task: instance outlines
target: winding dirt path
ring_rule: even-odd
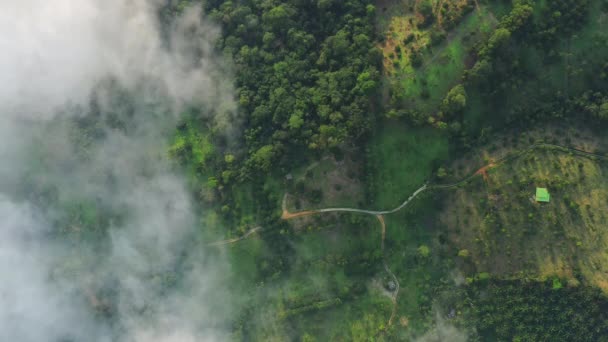
[[[384,215],[392,214],[404,208],[421,193],[427,190],[440,189],[447,189],[457,187],[468,182],[477,176],[482,176],[487,180],[487,171],[509,161],[519,158],[527,153],[539,148],[545,148],[552,149],[563,152],[572,153],[588,157],[604,159],[608,159],[608,156],[593,153],[574,148],[551,144],[543,143],[538,143],[532,145],[525,149],[510,153],[480,168],[468,176],[457,182],[448,184],[438,184],[429,186],[425,184],[418,189],[403,202],[394,209],[381,211],[351,208],[328,208],[290,213],[287,208],[287,193],[285,193],[282,203],[282,219],[286,220],[318,214],[333,212],[349,212],[373,215],[377,218],[381,225],[382,238],[381,243],[381,249],[383,257],[383,266],[385,270],[391,277],[395,283],[396,287],[392,299],[393,307],[385,331],[391,326],[396,314],[398,294],[400,289],[400,285],[396,276],[390,269],[386,263],[385,250],[386,224],[384,219]]]
[[[342,208],[338,207],[334,208],[325,208],[321,209],[296,212],[295,213],[289,212],[286,206],[287,193],[284,195],[282,203],[282,214],[281,218],[285,220],[293,219],[294,218],[308,216],[322,213],[337,212],[348,212],[365,214],[377,216],[391,214],[401,210],[405,207],[415,198],[421,193],[429,188],[426,183],[423,186],[416,190],[413,194],[397,207],[393,209],[389,210],[380,211],[376,210],[371,210],[352,208]]]
[[[393,321],[396,314],[397,303],[398,293],[399,295],[400,285],[398,279],[390,269],[386,261],[386,257],[384,253],[385,249],[386,226],[384,218],[382,215],[377,215],[376,217],[380,223],[381,227],[381,250],[383,257],[383,266],[386,272],[390,275],[394,282],[396,287],[392,296],[391,299],[393,306],[389,320],[387,324],[387,329],[391,326]]]
[[[248,231],[240,237],[224,240],[213,242],[208,244],[208,246],[218,246],[230,244],[235,243],[248,238],[251,235],[259,231],[263,231],[263,227],[259,226],[256,226]]]
[[[288,193],[286,192],[283,197],[282,202],[282,214],[281,219],[285,220],[289,220],[294,218],[307,216],[312,215],[317,213],[317,212],[313,210],[303,211],[292,213],[289,212],[287,208],[287,201]]]
[[[498,159],[497,159],[482,167],[470,175],[457,182],[448,184],[439,184],[431,185],[425,184],[418,189],[396,208],[388,210],[374,210],[351,208],[327,208],[294,212],[289,212],[287,208],[287,201],[288,193],[285,193],[282,202],[282,214],[281,219],[286,220],[313,215],[332,212],[349,212],[373,215],[380,218],[384,231],[385,227],[383,215],[391,214],[401,210],[405,207],[421,193],[428,190],[453,188],[464,184],[468,182],[478,175],[485,175],[489,169],[497,167],[507,162],[515,159],[527,153],[540,148],[552,149],[566,153],[570,153],[593,158],[608,160],[608,155],[603,155],[586,151],[580,149],[553,144],[545,143],[535,143],[527,148],[509,153]],[[260,226],[256,226],[240,237],[210,243],[207,245],[224,245],[238,242],[247,238],[253,234],[264,229]],[[384,244],[384,234],[382,242]]]
[[[524,149],[510,153],[480,168],[470,175],[455,183],[430,185],[424,184],[418,189],[396,208],[389,210],[373,210],[350,208],[326,208],[322,209],[301,211],[293,213],[288,211],[287,206],[287,201],[288,193],[285,193],[282,200],[282,214],[281,219],[285,220],[325,213],[336,212],[349,212],[373,215],[377,218],[381,226],[381,250],[383,257],[383,264],[384,270],[388,273],[395,283],[396,287],[392,299],[393,307],[385,331],[392,325],[396,313],[398,296],[400,288],[400,285],[397,278],[387,265],[385,254],[386,222],[385,224],[384,215],[392,214],[403,209],[421,193],[428,190],[441,189],[447,189],[457,187],[466,183],[480,175],[486,177],[489,169],[497,167],[509,161],[519,158],[527,153],[539,148],[553,149],[559,151],[567,153],[571,153],[583,156],[608,160],[608,155],[601,155],[574,148],[552,144],[544,143],[536,143]],[[211,246],[220,246],[235,243],[246,239],[253,234],[264,229],[260,226],[256,226],[240,237],[236,238],[219,241],[207,244]]]
[[[603,155],[586,151],[580,149],[553,144],[547,143],[535,143],[527,148],[509,153],[500,158],[493,161],[477,170],[470,175],[457,182],[448,184],[439,184],[431,185],[425,184],[418,189],[397,207],[389,210],[375,210],[351,208],[327,208],[294,212],[289,212],[287,208],[287,201],[288,193],[285,193],[282,202],[282,214],[281,219],[286,220],[324,213],[335,212],[349,212],[380,216],[391,214],[399,211],[404,208],[421,193],[428,190],[453,188],[464,184],[468,182],[478,175],[486,176],[488,170],[515,159],[527,153],[540,148],[552,149],[566,153],[570,153],[593,158],[608,160],[608,155]],[[224,245],[238,242],[249,237],[249,236],[264,229],[260,226],[256,226],[240,237],[210,243],[207,245]],[[382,218],[382,223],[384,228],[384,219]]]

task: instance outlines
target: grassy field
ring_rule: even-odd
[[[430,128],[419,128],[413,129],[406,125],[390,121],[386,121],[370,143],[368,161],[371,166],[373,176],[368,182],[372,190],[373,207],[379,209],[390,209],[396,207],[412,193],[427,181],[440,163],[448,157],[448,142],[447,137],[437,130]]]

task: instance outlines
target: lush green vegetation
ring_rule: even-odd
[[[383,330],[391,309],[390,300],[383,292],[384,275],[380,262],[382,255],[380,251],[381,234],[376,219],[353,215],[342,215],[334,219],[322,219],[306,220],[295,223],[300,227],[293,231],[285,230],[279,233],[289,236],[290,252],[271,252],[267,242],[262,239],[254,238],[228,246],[234,265],[234,281],[230,283],[231,290],[242,300],[236,335],[247,340],[268,340],[296,338],[301,339],[315,337],[320,340],[363,340]],[[279,263],[283,263],[286,267],[275,267]]]
[[[363,168],[360,164],[361,157],[347,153],[339,152],[335,155],[327,155],[320,160],[293,171],[289,176],[286,189],[291,195],[287,203],[288,209],[295,210],[321,208],[335,206],[360,207],[365,205],[364,190],[362,183],[363,179]]]
[[[486,283],[479,283],[467,289],[466,302],[462,301],[459,308],[463,313],[462,323],[476,330],[470,340],[477,341],[606,341],[608,337],[608,302],[605,296],[597,290],[589,287],[562,287],[558,279],[544,282],[500,281],[490,281]]]
[[[386,256],[391,270],[396,274],[401,288],[398,300],[395,322],[388,334],[389,340],[409,340],[431,328],[434,320],[438,294],[446,285],[446,278],[450,271],[450,256],[446,247],[446,241],[440,229],[428,225],[438,209],[435,204],[441,199],[435,194],[428,194],[422,196],[410,206],[404,210],[386,218],[387,229],[386,242]]]
[[[208,114],[194,111],[177,133],[170,152],[189,172],[199,198],[208,205],[217,205],[231,230],[230,234],[242,232],[254,221],[274,224],[281,194],[278,186],[294,165],[300,165],[321,153],[325,154],[339,147],[359,142],[368,135],[376,120],[374,100],[379,81],[380,54],[375,48],[373,22],[376,9],[370,1],[321,1],[311,4],[298,1],[207,1],[203,4],[209,16],[223,28],[223,36],[217,43],[217,48],[234,63],[239,110],[243,119],[244,138],[236,144],[230,142],[217,131],[210,129],[204,119]],[[186,2],[167,7],[163,13],[167,19],[182,10]],[[317,187],[308,191],[317,203],[322,198]]]
[[[304,149],[323,150],[360,137],[367,133],[373,118],[371,97],[375,92],[378,81],[378,55],[373,47],[373,18],[376,8],[368,1],[320,1],[311,5],[300,1],[261,1],[252,0],[239,2],[227,1],[207,1],[205,6],[210,16],[218,21],[224,29],[224,37],[218,43],[224,54],[232,56],[237,68],[238,103],[245,116],[245,143],[247,150],[243,157],[245,161],[241,177],[248,178],[250,170],[269,171],[271,161],[293,161],[293,154]]]
[[[105,165],[99,170],[81,170],[101,152],[95,149],[122,134],[144,136],[140,154],[128,156],[131,174],[146,187],[154,172],[184,174],[197,214],[197,237],[180,242],[179,261],[144,275],[158,293],[180,286],[182,270],[201,260],[192,257],[200,250],[226,257],[230,267],[222,270],[225,290],[231,293],[231,317],[223,323],[234,341],[379,341],[451,339],[435,332],[447,326],[474,341],[608,341],[608,233],[608,161],[555,147],[531,150],[505,163],[491,163],[540,141],[605,155],[608,150],[608,0],[378,0],[223,0],[169,1],[159,14],[165,26],[196,2],[222,31],[214,48],[233,75],[239,120],[232,136],[216,126],[209,108],[185,108],[178,124],[158,127],[166,141],[146,134],[146,117],[162,118],[167,111],[163,103],[141,105],[134,94],[107,80],[91,97],[90,111],[71,119],[58,118],[35,128],[44,133],[27,148],[28,161],[11,190],[52,217],[50,236],[66,239],[65,258],[53,272],[73,278],[86,274],[94,278],[95,251],[113,248],[109,229],[129,220],[129,208],[119,201],[104,200],[103,191],[122,194],[120,165]],[[97,313],[110,321],[117,299],[111,289],[99,288],[86,293]],[[478,176],[457,187],[431,187],[398,212],[380,216],[369,210],[391,210],[425,184],[451,184],[479,171]],[[549,188],[551,202],[539,204],[532,197],[536,187]],[[335,207],[364,208],[364,213],[311,212]],[[86,189],[73,188],[70,177],[91,175],[74,183],[87,185]],[[152,170],[159,159],[168,170]]]
[[[203,108],[190,111],[177,129],[168,152],[177,167],[188,173],[192,190],[202,207],[214,209],[205,219],[225,228],[204,234],[220,239],[240,236],[258,225],[264,228],[247,239],[224,246],[232,264],[230,291],[237,295],[234,340],[410,340],[448,325],[458,327],[473,340],[572,340],[571,335],[595,341],[606,335],[605,308],[606,237],[603,232],[608,184],[604,181],[605,162],[553,150],[538,150],[483,174],[459,189],[424,193],[401,212],[386,216],[385,252],[375,217],[331,214],[281,220],[281,201],[285,192],[287,210],[294,211],[341,206],[380,210],[394,208],[426,182],[443,183],[459,180],[505,153],[542,141],[602,152],[606,143],[580,122],[589,121],[600,131],[608,118],[608,6],[605,0],[379,1],[205,0],[204,10],[224,29],[216,50],[233,61],[243,138],[231,142],[202,117]],[[550,188],[552,203],[540,206],[529,199],[536,185]],[[74,220],[96,222],[99,215],[81,203]],[[391,302],[390,277],[383,263],[397,278],[401,289],[395,303]],[[185,1],[167,10],[169,17],[186,5]],[[547,125],[557,119],[562,125]]]
[[[488,272],[500,276],[513,277],[544,278],[557,275],[574,283],[582,282],[606,290],[606,282],[603,269],[608,263],[603,257],[607,242],[602,228],[608,219],[604,216],[608,187],[604,177],[607,162],[573,154],[557,149],[536,149],[514,160],[490,170],[486,181],[480,178],[475,183],[446,195],[451,205],[442,215],[442,223],[448,227],[454,248],[468,251],[467,256],[459,261],[470,277],[479,272]],[[551,194],[551,203],[539,204],[532,199],[536,187],[549,187]],[[603,137],[592,137],[595,142],[603,141]],[[523,139],[522,145],[529,144],[529,139]],[[558,135],[559,129],[552,135]]]
[[[412,12],[407,12],[395,17],[389,30],[389,37],[382,47],[385,55],[385,70],[390,76],[390,104],[392,108],[388,111],[387,116],[407,117],[418,123],[426,123],[430,117],[437,117],[437,108],[450,88],[459,83],[467,64],[470,51],[476,44],[488,36],[495,24],[495,19],[485,6],[473,11],[473,2],[461,1],[460,7],[457,2],[443,2],[444,6],[441,10],[427,14],[439,18],[446,17],[444,12],[451,14],[455,19],[449,23],[436,21],[431,27],[416,25],[415,20],[420,17],[421,8]],[[446,25],[450,32],[446,32]]]
[[[476,104],[465,111],[464,118],[472,129],[493,126],[499,127],[505,123],[532,124],[548,118],[561,118],[579,115],[581,98],[600,103],[600,99],[590,99],[590,94],[607,92],[608,83],[601,76],[605,63],[605,55],[608,50],[608,39],[603,18],[607,13],[602,1],[567,1],[533,2],[519,1],[510,12],[502,18],[498,28],[488,42],[477,50],[478,61],[466,74],[467,91],[477,98],[470,102]],[[484,116],[480,113],[493,113]]]

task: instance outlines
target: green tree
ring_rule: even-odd
[[[446,172],[445,168],[441,167],[437,170],[437,177],[441,179],[446,177],[447,176],[447,172]]]
[[[255,166],[262,170],[266,171],[269,170],[272,163],[272,161],[275,156],[275,148],[271,145],[265,145],[257,150],[252,156],[251,159]]]
[[[298,112],[291,115],[288,124],[290,129],[296,130],[300,128],[304,123],[304,119],[302,117],[302,113],[300,112]]]
[[[417,250],[419,255],[425,258],[429,257],[430,253],[430,248],[426,245],[422,244],[424,245],[420,245]]]
[[[479,53],[479,57],[483,59],[495,54],[499,50],[510,40],[511,35],[511,31],[505,28],[499,28],[494,31],[492,35],[488,40],[488,41]]]
[[[459,84],[451,89],[448,93],[444,99],[442,104],[443,106],[443,110],[448,114],[453,114],[457,113],[461,111],[465,108],[467,100],[467,95],[464,86]]]
[[[287,4],[282,4],[269,10],[268,12],[264,13],[262,17],[265,24],[268,25],[268,29],[278,32],[287,32],[287,29],[292,25],[290,25],[292,17],[296,15],[296,10],[292,7]]]
[[[362,94],[369,95],[377,88],[377,83],[376,81],[377,75],[371,75],[375,72],[368,69],[361,73],[357,78],[357,84],[356,89],[358,89]]]

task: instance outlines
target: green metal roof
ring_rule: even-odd
[[[536,197],[535,197],[537,202],[550,202],[550,195],[547,189],[545,188],[536,188]]]

